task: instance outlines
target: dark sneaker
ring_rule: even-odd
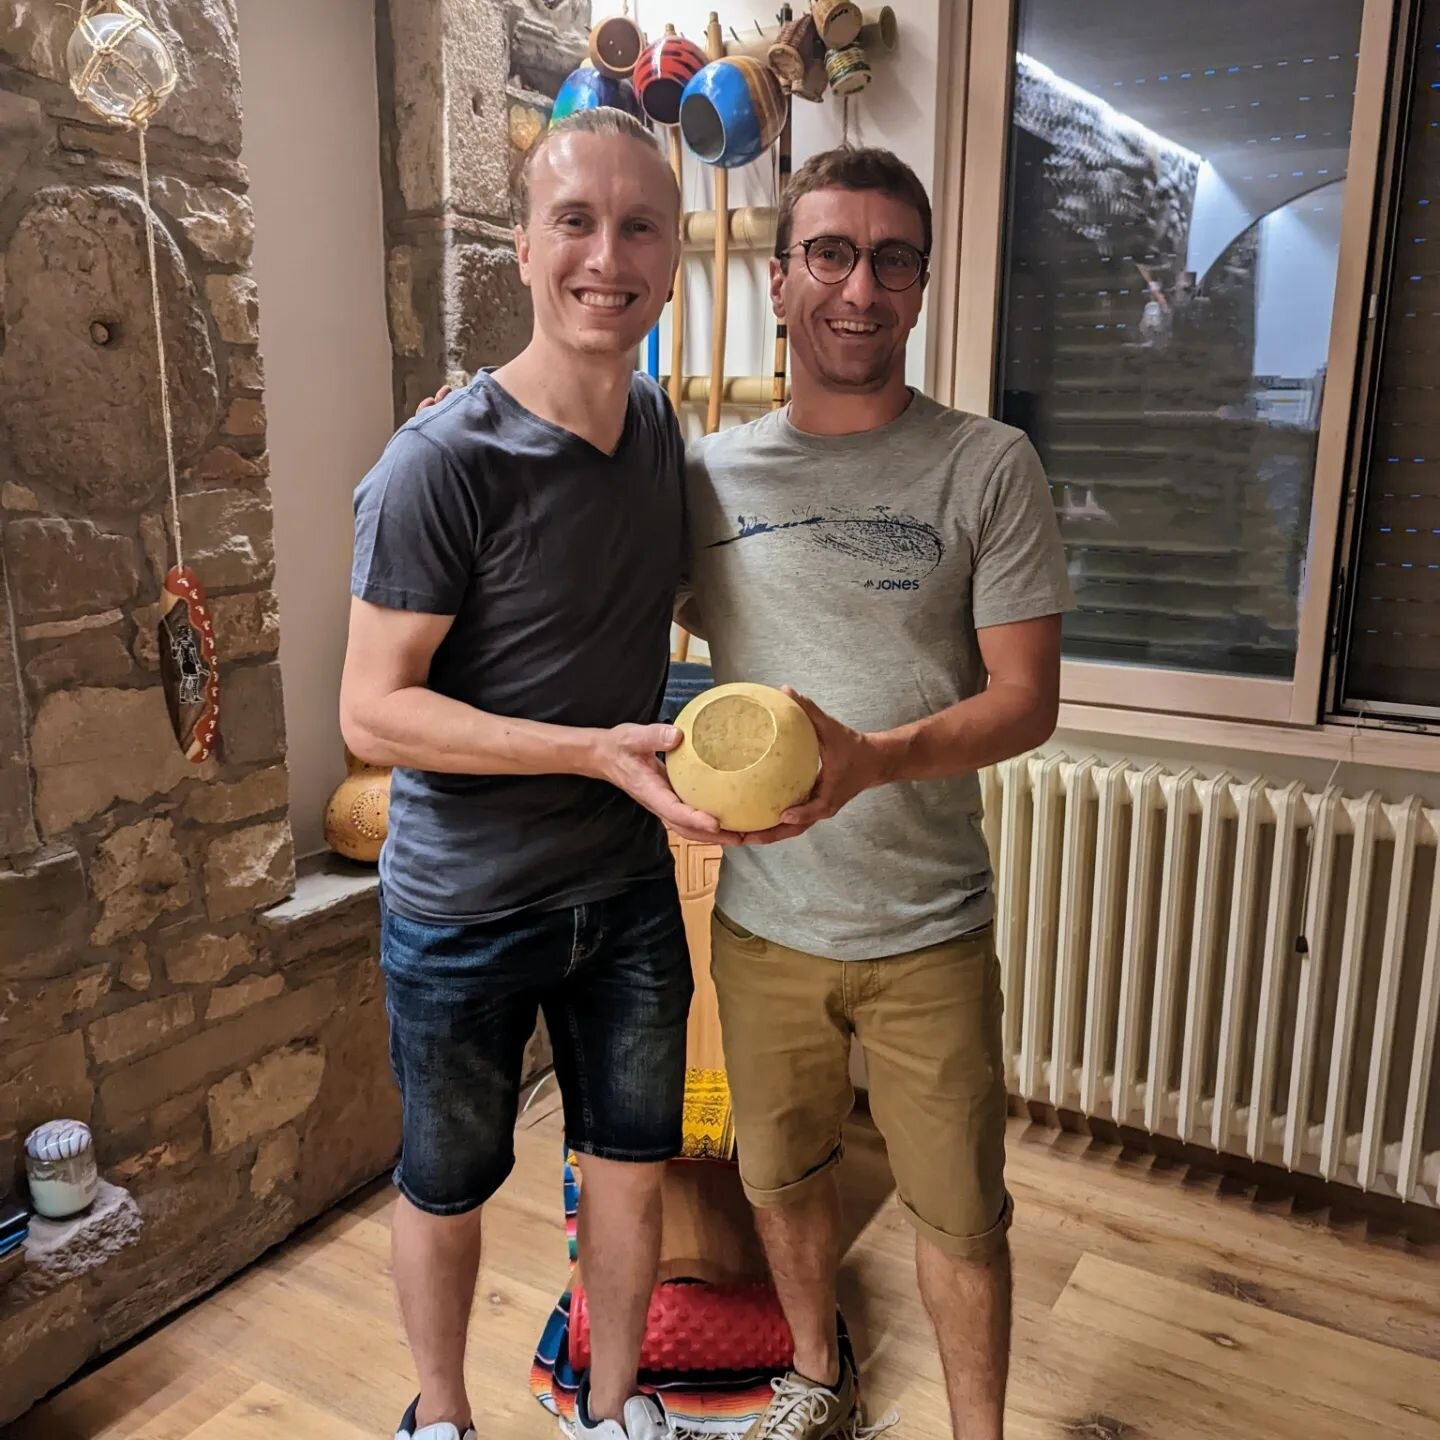
[[[627,1400],[623,1409],[623,1423],[612,1420],[592,1420],[589,1413],[589,1387],[587,1375],[577,1395],[573,1433],[580,1440],[678,1440],[672,1422],[658,1398],[647,1395],[635,1395]]]
[[[442,1422],[417,1428],[416,1414],[419,1401],[418,1395],[408,1409],[395,1435],[395,1440],[479,1440],[473,1425],[469,1425],[462,1431],[450,1422]]]

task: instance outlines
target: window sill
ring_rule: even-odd
[[[296,883],[288,898],[264,912],[262,923],[271,926],[286,926],[324,918],[355,903],[365,906],[373,905],[379,886],[378,867],[350,861],[327,850],[304,858],[297,865]]]
[[[1333,722],[1310,727],[1232,720],[1076,703],[1061,703],[1057,730],[1101,737],[1161,741],[1256,754],[1281,755],[1418,771],[1440,771],[1440,735],[1396,726],[1355,725]]]

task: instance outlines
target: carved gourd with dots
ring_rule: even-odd
[[[376,863],[388,833],[388,812],[390,788],[390,770],[360,761],[346,748],[347,776],[332,794],[325,811],[324,828],[326,842],[330,849],[346,858],[364,863]]]

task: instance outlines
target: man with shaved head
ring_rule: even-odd
[[[664,697],[673,601],[684,563],[683,439],[661,389],[634,366],[635,352],[667,303],[679,256],[679,192],[650,132],[627,114],[607,109],[579,112],[549,128],[526,160],[516,241],[521,276],[533,297],[534,333],[522,354],[423,409],[400,429],[357,491],[351,622],[341,699],[344,739],[357,756],[393,768],[388,839],[381,859],[383,969],[404,1126],[393,1231],[394,1276],[421,1385],[395,1440],[470,1440],[497,1430],[471,1408],[464,1377],[465,1338],[481,1253],[481,1209],[510,1173],[524,1049],[542,1010],[552,1039],[569,1146],[585,1157],[581,1232],[594,1361],[577,1397],[576,1433],[602,1440],[668,1440],[675,1432],[660,1402],[637,1392],[638,1357],[659,1254],[663,1163],[681,1151],[687,1017],[693,982],[665,826],[696,840],[736,839],[674,797],[657,759],[678,737],[656,721]]]

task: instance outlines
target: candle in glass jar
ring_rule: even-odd
[[[26,1141],[27,1175],[32,1205],[36,1213],[48,1219],[63,1219],[77,1214],[93,1203],[98,1187],[98,1175],[90,1129],[81,1122],[65,1118],[43,1124],[30,1133]]]

